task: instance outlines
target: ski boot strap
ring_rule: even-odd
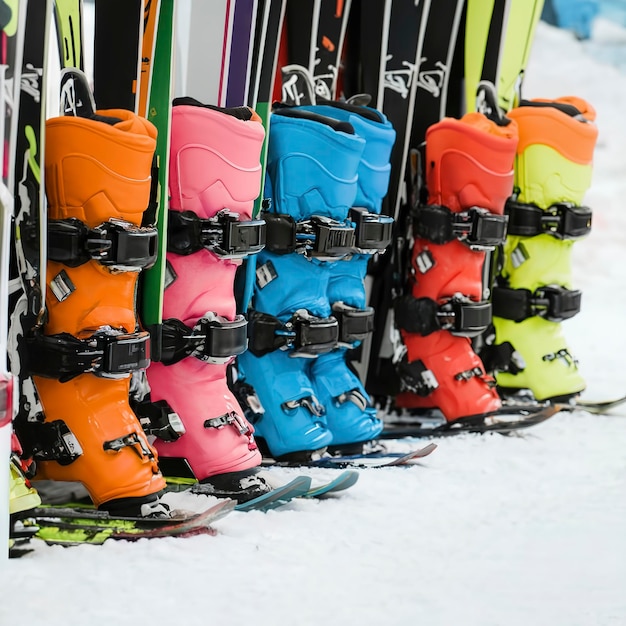
[[[533,292],[526,289],[516,289],[505,287],[494,287],[493,292],[493,315],[499,317],[519,322],[534,316],[542,317],[549,321],[558,322],[571,318],[580,311],[582,293],[578,290],[570,290],[560,286],[541,286]]]
[[[256,356],[262,356],[278,349],[292,349],[294,356],[313,357],[333,350],[337,345],[339,337],[339,323],[334,317],[322,318],[316,317],[302,309],[295,312],[293,316],[285,323],[281,322],[276,316],[252,310],[249,315],[249,349]]]
[[[76,437],[63,420],[57,420],[49,422],[27,422],[19,431],[20,440],[25,450],[28,450],[34,461],[55,461],[63,466],[69,465],[84,453]]]
[[[355,227],[349,222],[342,222],[323,216],[313,216],[309,219],[296,222],[291,215],[285,214],[264,213],[263,217],[267,225],[267,233],[266,246],[267,250],[279,254],[285,254],[295,252],[312,257],[341,257],[353,252],[355,247]]]
[[[421,397],[426,397],[436,390],[440,386],[433,372],[427,369],[423,361],[419,360],[408,362],[406,355],[396,365],[396,369],[400,378],[403,389],[407,390]]]
[[[28,367],[30,372],[43,377],[56,379],[62,382],[66,382],[83,373],[91,373],[102,378],[125,378],[133,372],[148,367],[150,362],[149,333],[145,331],[130,333],[116,333],[108,329],[97,333],[86,339],[79,339],[68,333],[62,333],[54,335],[45,335],[39,330],[35,330],[26,340],[29,357]]]
[[[374,309],[368,306],[363,309],[349,306],[342,302],[335,302],[332,306],[333,316],[337,319],[339,327],[339,342],[352,347],[355,342],[364,340],[367,336],[373,332],[374,326]]]
[[[486,209],[478,207],[471,207],[465,211],[459,212],[453,212],[448,207],[439,205],[424,205],[412,211],[414,234],[415,238],[424,238],[436,244],[444,244],[457,239],[474,250],[490,250],[503,243],[506,239],[508,216],[495,214]]]
[[[247,349],[247,321],[243,315],[236,315],[233,321],[228,320],[211,312],[207,312],[204,317],[200,318],[192,328],[188,326],[178,319],[172,318],[164,320],[162,327],[161,361],[166,365],[174,364],[186,357],[193,356],[205,362],[215,364],[224,364]]]
[[[117,270],[136,271],[152,267],[156,261],[158,232],[154,227],[140,227],[126,221],[113,218],[91,229],[75,217],[64,220],[52,220],[48,222],[48,259],[62,263],[70,267],[76,267],[93,260]]]
[[[556,203],[543,210],[535,205],[520,202],[509,199],[505,206],[505,212],[509,217],[508,234],[511,235],[532,237],[541,234],[548,234],[559,239],[573,239],[587,236],[591,230],[592,216],[592,211],[589,207],[576,205],[566,202]]]
[[[454,297],[442,303],[438,303],[430,298],[415,298],[409,294],[397,299],[394,303],[395,320],[399,328],[407,331],[425,336],[439,330],[447,330],[457,336],[473,337],[483,333],[491,323],[492,317],[492,304],[488,301],[475,302],[461,297]]]
[[[204,248],[223,258],[241,258],[257,253],[265,247],[265,221],[259,220],[239,221],[239,214],[224,209],[211,218],[205,219],[199,218],[193,211],[185,211],[181,212],[170,210],[168,216],[168,236],[167,248],[169,252],[181,255],[189,255]]]
[[[186,431],[184,426],[179,416],[165,400],[161,400],[153,402],[147,401],[137,402],[131,401],[131,406],[139,421],[143,430],[147,435],[156,437],[167,442],[173,442],[180,438]]]

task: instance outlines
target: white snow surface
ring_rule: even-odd
[[[52,547],[33,541],[34,553],[6,562],[0,576],[0,624],[43,624],[53,626],[169,624],[230,626],[248,624],[267,626],[423,624],[429,626],[626,626],[626,409],[608,415],[562,414],[518,437],[465,435],[441,440],[436,451],[415,468],[364,469],[356,486],[339,498],[323,501],[298,501],[281,510],[267,513],[233,513],[217,523],[218,537],[142,540],[135,543],[109,541],[102,546]],[[593,234],[575,246],[575,284],[584,291],[582,313],[565,323],[564,331],[588,381],[587,397],[597,399],[626,393],[624,311],[626,304],[626,123],[623,112],[626,101],[626,76],[614,66],[593,59],[591,47],[543,23],[539,27],[524,85],[524,97],[581,96],[595,105],[600,133],[596,154],[593,186],[585,200],[594,210]],[[211,500],[187,495],[168,496],[179,504],[200,508]],[[615,25],[597,20],[593,41],[600,42],[607,32],[615,39]],[[333,475],[333,470],[305,470],[318,480]],[[284,481],[301,471],[279,469],[275,476]],[[408,450],[419,442],[404,440],[393,444],[399,450]]]

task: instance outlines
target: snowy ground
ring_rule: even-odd
[[[8,563],[0,574],[0,624],[43,624],[53,626],[168,624],[233,626],[248,623],[264,626],[419,624],[431,626],[624,626],[626,615],[626,410],[613,416],[561,415],[519,437],[465,436],[441,441],[438,449],[417,468],[362,471],[360,482],[341,498],[329,502],[300,501],[277,513],[236,513],[217,523],[220,535],[181,540],[169,539],[66,549],[38,544],[35,553]],[[600,131],[594,183],[586,201],[594,208],[594,233],[576,247],[576,285],[584,290],[583,313],[566,324],[565,332],[587,378],[590,398],[619,395],[626,391],[624,312],[626,305],[626,152],[626,124],[622,113],[626,97],[626,76],[614,67],[593,60],[588,47],[562,32],[540,24],[525,84],[525,96],[549,97],[576,93],[596,105]],[[593,39],[598,42],[614,26],[600,22]],[[404,440],[397,448],[408,449],[412,444]]]

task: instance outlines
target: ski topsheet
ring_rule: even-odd
[[[22,50],[23,22],[18,14],[18,6],[15,2],[10,8],[10,15],[1,23],[0,42],[0,135],[4,145],[0,151],[0,171],[2,178],[0,185],[0,306],[2,310],[0,317],[0,459],[9,459],[11,450],[13,379],[8,370],[7,351],[9,296],[9,264],[11,240],[11,221],[13,213],[13,189],[10,180],[14,167],[14,146],[15,128],[17,119],[16,102],[16,90],[19,86],[19,75],[17,64],[17,52]],[[9,541],[9,482],[5,480],[0,483],[0,546],[7,546]],[[0,561],[4,560],[8,552],[4,551],[0,553]]]
[[[157,128],[156,162],[158,169],[157,179],[156,204],[153,215],[148,215],[148,221],[157,227],[159,233],[156,262],[152,267],[141,273],[142,284],[140,308],[141,322],[151,332],[152,356],[154,360],[160,360],[160,326],[162,322],[163,296],[166,268],[168,197],[169,145],[173,83],[174,29],[175,9],[175,0],[160,0],[156,26],[153,36],[154,44],[146,43],[153,55],[151,64],[145,68],[147,75],[142,80],[142,87],[147,81],[150,86],[145,107],[145,115]]]
[[[141,34],[143,27],[142,17],[144,8],[142,0],[96,0],[95,5],[94,83],[94,97],[100,109],[122,108],[136,112],[139,103],[138,86],[141,74]]]
[[[258,6],[257,0],[236,0],[233,21],[228,70],[226,78],[226,85],[225,106],[231,107],[244,105],[248,99],[253,48],[255,39],[256,17]]]
[[[82,0],[54,0],[54,14],[61,67],[64,68],[73,67],[84,71],[83,11],[82,6]]]

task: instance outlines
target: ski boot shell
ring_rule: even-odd
[[[403,408],[439,408],[448,422],[463,417],[493,413],[501,406],[493,378],[488,375],[480,359],[474,351],[470,339],[483,331],[491,322],[491,312],[483,286],[483,270],[485,251],[503,242],[506,225],[504,206],[513,186],[513,163],[517,141],[516,123],[500,126],[479,113],[468,113],[461,120],[446,118],[430,127],[426,134],[426,180],[428,192],[427,205],[418,207],[414,217],[414,243],[412,253],[411,293],[400,298],[394,305],[396,321],[406,348],[405,358],[397,365],[405,390],[396,397],[396,406]]]
[[[198,481],[204,481],[213,476],[250,469],[259,465],[261,457],[253,437],[253,431],[227,384],[226,369],[235,356],[246,349],[246,323],[242,316],[237,316],[234,294],[235,273],[242,257],[259,248],[226,249],[226,235],[211,242],[201,239],[201,231],[220,230],[237,233],[229,245],[249,244],[241,228],[251,227],[258,241],[261,223],[250,221],[254,201],[259,194],[261,173],[260,152],[265,133],[257,115],[247,107],[228,109],[206,106],[190,98],[174,100],[170,152],[170,211],[167,260],[171,279],[164,292],[164,322],[163,363],[153,363],[147,372],[152,402],[163,400],[179,415],[186,432],[174,441],[155,440],[155,446],[163,459],[184,459]],[[199,339],[195,344],[185,344],[189,337]],[[168,328],[183,332],[168,335]]]
[[[41,335],[32,342],[30,365],[45,414],[45,424],[25,427],[27,438],[40,454],[35,478],[83,482],[97,507],[120,499],[153,500],[165,484],[157,463],[157,457],[129,404],[130,373],[149,365],[148,335],[138,325],[135,300],[139,271],[154,262],[156,231],[139,227],[150,196],[150,175],[157,131],[150,123],[125,110],[98,111],[96,119],[64,117],[47,120],[45,170],[49,220],[46,307],[48,316]]]
[[[508,204],[509,232],[503,253],[502,268],[493,293],[494,308],[495,348],[511,346],[520,362],[519,367],[508,367],[496,373],[497,383],[505,392],[529,388],[537,400],[568,397],[583,391],[585,383],[563,335],[561,323],[578,312],[582,294],[572,288],[571,253],[575,241],[588,233],[591,225],[591,210],[580,205],[591,182],[593,152],[597,136],[597,128],[593,122],[596,114],[587,102],[573,96],[554,101],[538,100],[523,103],[508,114],[518,123],[520,138],[516,158],[515,185],[520,193]]]

